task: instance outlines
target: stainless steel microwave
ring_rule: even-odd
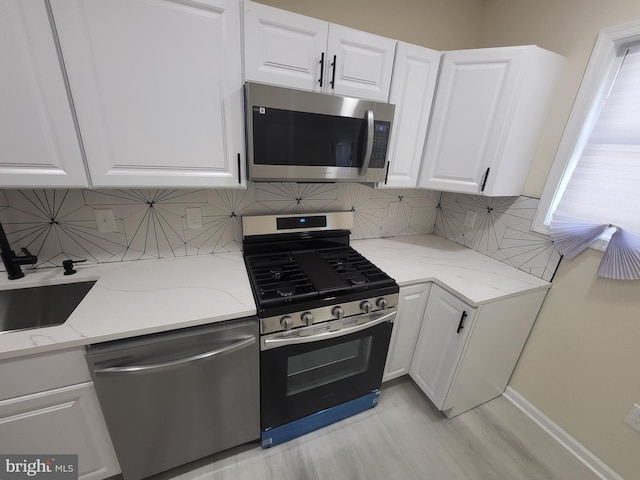
[[[250,181],[344,182],[384,182],[387,170],[387,154],[395,107],[390,104],[358,99],[251,83],[245,84],[248,174]]]

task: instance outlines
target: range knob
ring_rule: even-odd
[[[332,311],[333,316],[337,319],[339,319],[343,318],[344,314],[344,311],[342,307],[341,306],[337,306],[333,308]]]
[[[383,297],[376,299],[376,303],[377,307],[383,310],[387,308],[388,304],[387,300]]]
[[[365,313],[369,313],[371,311],[372,307],[371,303],[369,301],[365,300],[366,301],[361,302],[360,307],[361,311]]]
[[[308,326],[310,326],[313,324],[314,318],[313,314],[310,312],[306,312],[301,315],[301,319],[304,324]]]
[[[287,315],[281,318],[280,323],[282,328],[288,331],[292,329],[293,325],[294,322],[292,317]]]

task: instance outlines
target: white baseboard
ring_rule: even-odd
[[[508,386],[503,394],[504,397],[511,402],[552,437],[562,446],[572,454],[596,475],[603,480],[625,480],[595,455],[544,414],[525,398],[510,386]]]

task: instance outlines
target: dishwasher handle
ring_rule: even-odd
[[[245,348],[256,343],[256,336],[251,336],[218,349],[187,357],[175,360],[145,365],[136,365],[117,367],[110,367],[93,370],[96,376],[139,373],[153,371],[158,371],[174,367],[192,363],[232,353]]]

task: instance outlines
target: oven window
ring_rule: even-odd
[[[287,396],[293,395],[359,374],[367,370],[369,364],[372,341],[372,336],[363,338],[315,350],[288,358],[287,379]]]

